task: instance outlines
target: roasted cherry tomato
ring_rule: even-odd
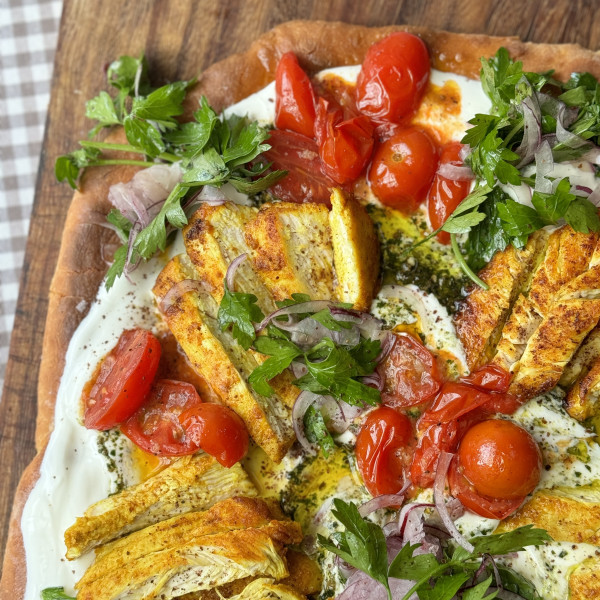
[[[458,464],[462,473],[479,494],[495,498],[506,499],[522,498],[531,492],[539,482],[542,465],[541,454],[537,443],[527,431],[512,422],[500,419],[490,419],[473,426],[466,432],[461,441],[458,452]]]
[[[437,464],[441,451],[455,452],[458,446],[459,430],[459,426],[457,421],[452,421],[447,423],[432,425],[428,427],[420,439],[414,452],[410,471],[412,484],[416,487],[425,488],[433,487],[435,477]]]
[[[429,79],[430,67],[428,50],[423,41],[416,36],[403,32],[396,32],[370,47],[364,60],[357,81],[356,92],[358,109],[375,123],[388,122],[400,122],[417,108],[426,88]]]
[[[488,364],[481,367],[469,375],[461,378],[461,381],[485,391],[503,393],[507,392],[510,385],[511,379],[511,374],[498,366],[492,364]]]
[[[141,329],[125,330],[121,335],[117,344],[103,360],[96,377],[89,389],[85,388],[82,398],[84,406],[84,423],[87,428],[102,430],[109,429],[121,423],[137,410],[144,401],[150,389],[158,367],[161,354],[161,344],[151,332]]]
[[[468,195],[470,187],[470,181],[449,179],[437,173],[436,174],[428,194],[428,211],[431,225],[434,230],[442,226],[464,198]],[[455,142],[444,146],[440,158],[440,164],[461,164],[460,153],[462,147],[460,143]],[[443,231],[437,235],[439,241],[445,244],[450,243],[450,234]]]
[[[462,473],[455,457],[452,461],[448,475],[448,482],[450,489],[452,495],[460,500],[465,507],[471,511],[483,517],[495,519],[504,519],[516,511],[524,501],[525,497],[510,499],[501,499],[489,497],[479,494]]]
[[[319,148],[314,140],[302,135],[290,131],[272,130],[268,142],[272,148],[264,154],[265,159],[273,163],[273,168],[287,170],[288,174],[273,185],[270,189],[274,196],[282,200],[300,203],[305,202],[312,202],[329,204],[330,200],[331,189],[337,185],[334,181],[322,172],[322,162],[319,156]]]
[[[275,114],[275,126],[279,129],[287,129],[311,138],[314,136],[315,113],[316,101],[315,94],[309,78],[300,66],[296,57],[291,51],[282,56],[277,67],[275,83],[276,89]]]
[[[374,152],[371,164],[368,171],[368,179],[372,190],[382,203],[406,213],[414,212],[425,199],[436,171],[438,160],[436,147],[429,135],[422,130],[412,127],[408,127],[399,130],[390,138],[377,146]]]
[[[188,437],[184,427],[180,420],[180,416],[184,411],[197,409],[202,404],[202,400],[192,384],[174,380],[163,379],[156,382],[152,388],[146,402],[128,419],[121,426],[121,430],[132,442],[145,451],[156,455],[177,456],[190,454],[198,450],[199,445]]]
[[[356,454],[358,466],[366,487],[373,496],[396,493],[403,487],[412,452],[411,448],[414,441],[412,425],[408,417],[391,408],[383,406],[372,411],[368,416],[357,437],[356,446]]]
[[[413,406],[424,402],[433,396],[441,386],[441,378],[435,357],[431,353],[423,344],[414,337],[408,334],[389,334],[394,336],[393,346],[381,366],[385,382],[382,398],[385,404],[396,408]]]
[[[194,444],[213,456],[225,467],[230,467],[243,458],[248,451],[249,437],[245,424],[235,412],[226,406],[215,404],[204,403],[185,410],[179,417],[186,432],[186,437]]]
[[[320,155],[325,173],[340,185],[356,180],[368,163],[372,153],[374,143],[372,135],[373,129],[367,117],[363,116],[355,116],[345,119],[342,108],[323,98],[319,98],[315,128],[316,137]]]

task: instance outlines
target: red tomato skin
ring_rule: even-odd
[[[409,464],[413,439],[412,425],[408,417],[388,407],[382,406],[370,412],[358,435],[356,443],[356,454],[358,467],[366,487],[373,496],[396,493],[404,486],[405,474]]]
[[[433,486],[435,478],[437,464],[441,451],[451,452],[455,452],[458,446],[459,432],[458,421],[452,421],[447,423],[432,425],[428,427],[420,439],[413,455],[410,473],[413,486],[421,488],[429,488]]]
[[[344,120],[344,112],[338,105],[319,97],[315,127],[316,137],[324,172],[339,185],[349,183],[357,179],[368,163],[371,156],[374,144],[372,135],[373,129],[367,117],[363,116],[354,116]]]
[[[314,136],[315,113],[316,99],[313,87],[308,76],[300,66],[296,57],[291,51],[283,55],[278,64],[275,81],[276,92],[275,109],[275,126],[279,129],[287,129],[311,138]]]
[[[231,409],[223,405],[204,403],[188,410],[180,415],[180,420],[186,432],[186,436],[195,444],[209,454],[215,457],[219,463],[228,468],[234,465],[246,455],[249,443],[249,436],[243,420]]]
[[[424,42],[416,36],[405,32],[396,32],[370,47],[364,60],[357,79],[356,94],[358,109],[375,123],[388,122],[399,123],[416,110],[425,91],[429,78],[430,71],[429,54]]]
[[[420,404],[430,399],[439,389],[441,385],[441,378],[435,357],[420,341],[410,334],[402,333],[400,334],[389,334],[394,336],[394,342],[389,354],[381,365],[385,382],[382,399],[385,404],[394,408],[405,408]]]
[[[458,463],[464,476],[479,494],[493,498],[512,500],[524,497],[533,491],[541,479],[542,459],[538,445],[528,432],[512,422],[500,419],[490,419],[479,423],[470,428],[462,438],[458,452]]]
[[[368,172],[368,180],[372,190],[382,203],[405,213],[414,213],[425,199],[437,169],[438,158],[437,149],[433,141],[425,131],[412,127],[407,127],[399,130],[390,138],[376,146]]]
[[[87,429],[107,430],[121,423],[137,410],[144,401],[150,389],[159,365],[161,350],[160,341],[150,332],[142,329],[124,330],[115,346],[102,362],[98,373],[92,386],[84,391],[82,398],[84,406],[84,424]]]
[[[156,382],[152,388],[146,401],[134,414],[121,425],[121,430],[130,440],[144,451],[160,456],[181,456],[191,454],[198,450],[199,446],[188,437],[184,427],[180,421],[180,416],[183,412],[194,409],[203,403],[193,384],[174,380],[163,379]]]
[[[527,496],[511,499],[499,499],[487,497],[479,494],[462,473],[456,455],[450,466],[448,474],[448,482],[452,496],[458,498],[465,507],[472,512],[483,517],[502,520],[514,513],[521,505]]]
[[[452,180],[436,174],[434,178],[428,194],[428,211],[432,229],[436,230],[444,224],[450,215],[457,207],[464,198],[468,195],[470,187],[470,181],[466,180],[462,181]],[[461,164],[460,155],[462,144],[456,142],[445,145],[441,153],[440,160],[440,164],[449,163]],[[437,234],[437,238],[442,244],[450,244],[450,234],[443,231]]]
[[[481,367],[469,375],[461,378],[461,381],[485,391],[503,393],[507,392],[511,381],[511,375],[502,368],[492,364],[488,364]]]
[[[310,202],[330,204],[331,189],[336,187],[336,182],[322,172],[322,162],[319,156],[319,148],[314,140],[294,132],[278,130],[271,130],[268,142],[272,148],[263,154],[264,158],[273,163],[273,169],[282,169],[288,171],[287,175],[274,184],[270,189],[273,195],[281,200],[299,203]]]

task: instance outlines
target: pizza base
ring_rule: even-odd
[[[219,111],[257,91],[273,80],[279,58],[284,52],[293,51],[309,74],[334,66],[360,64],[371,45],[394,31],[406,31],[420,35],[429,47],[433,67],[476,79],[480,68],[480,57],[493,55],[500,46],[505,46],[512,57],[521,60],[527,70],[540,71],[555,68],[558,78],[566,78],[574,71],[589,71],[600,79],[600,54],[573,44],[550,45],[522,42],[517,38],[444,32],[406,25],[372,28],[335,22],[293,21],[281,25],[260,36],[245,53],[232,55],[208,68],[188,95],[184,117],[190,118],[200,96],[205,94],[215,110]],[[20,525],[23,508],[31,490],[37,481],[45,447],[53,426],[54,407],[69,341],[95,297],[118,243],[114,234],[104,226],[105,216],[111,207],[106,197],[111,184],[132,179],[137,167],[90,167],[82,178],[79,191],[75,192],[66,219],[56,270],[51,283],[38,386],[38,410],[35,442],[38,453],[23,474],[15,496],[0,584],[0,594],[22,599],[26,587],[25,555]],[[123,139],[123,132],[116,132],[109,137],[115,140]]]

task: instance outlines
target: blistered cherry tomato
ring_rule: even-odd
[[[396,493],[404,486],[405,474],[410,463],[411,448],[414,441],[412,425],[408,417],[391,408],[383,406],[372,411],[368,416],[357,437],[356,446],[356,454],[358,467],[366,487],[373,496]]]
[[[417,108],[426,88],[429,79],[430,67],[428,50],[423,41],[415,35],[403,32],[396,32],[370,47],[362,64],[357,81],[356,93],[358,109],[375,123],[388,122],[400,122]]]
[[[437,229],[443,225],[451,214],[468,194],[470,187],[470,180],[457,180],[446,178],[437,173],[434,178],[428,194],[428,211],[432,229]],[[440,164],[461,164],[460,153],[462,145],[456,142],[444,146],[440,158]],[[447,232],[441,231],[437,236],[439,241],[445,244],[450,243],[450,236]]]
[[[103,360],[93,383],[89,389],[84,390],[82,398],[84,406],[84,423],[87,428],[102,430],[109,429],[121,423],[137,410],[144,401],[149,391],[158,368],[161,354],[161,346],[159,341],[151,332],[141,329],[125,330],[121,335],[117,344]]]
[[[473,426],[463,436],[458,452],[458,462],[463,474],[479,494],[495,498],[506,499],[522,498],[531,492],[539,482],[542,467],[541,454],[537,443],[527,431],[512,422],[500,419],[490,419]]]
[[[300,66],[296,57],[291,51],[281,57],[277,67],[275,83],[276,92],[275,111],[275,126],[279,129],[287,129],[311,138],[314,136],[316,97],[310,79]]]
[[[287,175],[271,186],[270,191],[276,197],[282,200],[300,203],[311,202],[330,204],[331,189],[337,185],[333,180],[322,172],[322,162],[319,156],[319,148],[314,140],[294,132],[279,130],[271,130],[268,142],[272,148],[264,154],[265,159],[273,163],[273,168],[289,171]]]
[[[421,342],[411,335],[403,333],[401,334],[391,334],[394,338],[393,345],[387,357],[381,365],[385,382],[382,397],[385,404],[396,408],[413,406],[424,402],[433,396],[441,386],[441,378],[435,357]]]
[[[406,213],[413,213],[425,199],[437,169],[438,158],[436,146],[428,134],[422,130],[412,127],[408,127],[399,130],[389,139],[376,146],[368,172],[368,180],[372,190],[382,203]]]
[[[319,147],[319,153],[325,173],[340,185],[356,180],[368,163],[373,149],[373,129],[367,117],[361,115],[345,118],[342,108],[319,97],[315,127],[317,143]]]
[[[230,467],[243,458],[247,452],[249,443],[249,436],[245,425],[241,418],[232,410],[223,405],[204,403],[188,409],[180,415],[180,420],[186,432],[186,437],[193,443],[216,458],[223,466]]]
[[[121,426],[121,430],[132,442],[145,451],[156,455],[169,456],[178,456],[190,454],[198,450],[199,446],[188,438],[179,417],[183,411],[199,406],[203,402],[192,384],[175,380],[162,379],[158,381],[153,385],[145,403],[128,419]]]

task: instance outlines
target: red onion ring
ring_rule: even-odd
[[[296,399],[292,411],[292,419],[294,431],[299,442],[306,452],[311,455],[316,455],[318,450],[317,445],[310,442],[306,436],[304,428],[304,416],[306,412],[311,405],[320,408],[326,397],[324,397],[305,390],[300,393]]]
[[[243,253],[232,261],[228,267],[226,274],[226,282],[227,286],[230,291],[234,291],[234,282],[235,274],[240,265],[248,258],[246,253]]]
[[[539,146],[535,153],[536,172],[535,187],[535,191],[548,194],[552,192],[552,181],[545,176],[553,171],[554,162],[549,141],[545,139]]]
[[[461,546],[470,553],[474,551],[474,546],[459,532],[449,514],[444,501],[444,491],[447,473],[454,454],[442,451],[438,460],[433,490],[435,506],[444,525],[448,530],[454,540]]]
[[[530,97],[526,97],[521,104],[524,121],[524,129],[522,141],[514,151],[522,158],[516,166],[519,169],[533,161],[535,153],[541,142],[541,112],[537,99]]]
[[[196,199],[211,206],[216,206],[223,205],[228,199],[221,189],[213,186],[206,185],[202,187],[200,193],[196,197]]]
[[[401,506],[404,500],[404,495],[400,493],[395,494],[388,494],[377,496],[362,505],[357,509],[363,518],[376,510],[390,507],[391,506]],[[402,487],[406,487],[406,483],[405,485]]]
[[[441,163],[438,169],[437,174],[447,179],[458,181],[469,181],[474,179],[475,175],[469,166],[465,165],[460,165],[450,162],[452,163]]]
[[[185,279],[174,284],[167,292],[164,297],[159,300],[159,310],[164,314],[180,297],[189,292],[204,293],[208,293],[205,283],[197,280]]]
[[[399,529],[400,535],[404,537],[404,534],[409,513],[416,509],[421,508],[434,508],[436,504],[430,503],[412,503],[404,506],[400,512],[398,518]]]

